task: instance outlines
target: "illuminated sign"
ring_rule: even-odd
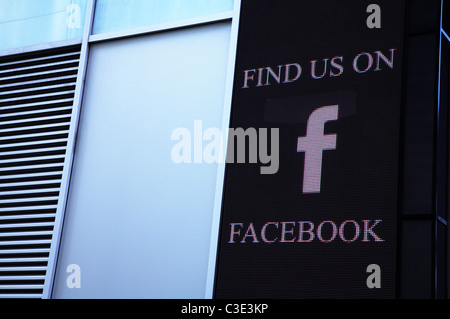
[[[258,137],[260,146],[278,160],[278,169],[270,174],[261,174],[261,164],[250,161],[227,161],[216,273],[215,298],[395,298],[396,274],[398,174],[404,2],[400,0],[358,1],[342,0],[306,1],[242,0],[230,127],[236,129],[270,132],[276,129],[276,138]]]

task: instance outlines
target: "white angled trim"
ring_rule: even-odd
[[[80,37],[68,40],[57,41],[48,43],[44,43],[36,45],[27,46],[25,47],[15,48],[3,50],[0,51],[0,57],[3,56],[19,54],[27,53],[29,52],[38,51],[67,46],[73,45],[80,44],[82,41],[81,37]]]
[[[159,24],[130,29],[111,32],[100,34],[91,35],[88,42],[97,42],[129,37],[166,31],[196,26],[223,21],[227,21],[233,19],[233,11],[228,11],[219,13],[203,16],[175,21]]]
[[[210,246],[205,291],[205,299],[212,299],[214,292],[214,286],[219,238],[219,234],[221,211],[225,171],[225,161],[217,164],[217,172],[213,214],[212,218]],[[222,120],[222,132],[226,132],[228,130],[231,113],[231,104],[232,98],[236,56],[238,35],[241,0],[234,0],[234,8],[232,16],[232,23],[228,61],[226,84]],[[227,136],[225,133],[225,148],[226,150]]]
[[[61,183],[61,189],[55,217],[55,224],[51,244],[45,282],[42,296],[43,300],[52,298],[53,286],[56,273],[56,269],[62,233],[64,217],[66,210],[66,206],[73,162],[74,152],[79,120],[81,112],[82,99],[86,75],[89,49],[89,37],[92,31],[96,0],[88,0],[86,11],[86,17],[80,55],[74,100],[71,120],[64,168],[63,169]]]

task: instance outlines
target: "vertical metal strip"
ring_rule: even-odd
[[[444,163],[445,163],[446,153],[442,146],[443,145],[442,141],[445,137],[443,133],[444,119],[443,121],[440,102],[441,92],[441,63],[442,41],[442,22],[443,0],[441,0],[440,9],[439,31],[438,34],[439,38],[438,51],[438,63],[437,86],[437,103],[436,126],[436,159],[435,166],[436,164],[435,173],[435,195],[434,230],[433,234],[434,250],[434,281],[433,285],[434,289],[434,299],[438,299],[439,274],[438,255],[439,254],[438,227],[441,205],[441,201],[445,200],[446,195],[443,191],[441,181],[442,172]]]
[[[76,89],[74,99],[67,147],[62,175],[61,188],[59,196],[55,219],[55,224],[51,244],[49,258],[43,292],[42,299],[50,299],[52,296],[53,286],[56,273],[56,269],[59,250],[60,245],[69,187],[73,163],[74,152],[83,95],[84,86],[87,67],[89,43],[89,37],[92,30],[96,0],[88,0],[86,11],[86,15],[80,55],[79,67],[77,75]]]
[[[217,256],[220,231],[220,224],[222,203],[225,172],[225,168],[226,164],[224,159],[217,164],[217,172],[215,193],[213,213],[212,219],[210,247],[205,292],[205,299],[209,299],[213,298]],[[230,123],[231,109],[235,68],[235,63],[237,50],[237,46],[241,0],[234,0],[234,3],[230,41],[227,72],[222,122],[223,141],[224,149],[225,151],[227,148],[227,134]],[[226,151],[222,156],[226,157]]]

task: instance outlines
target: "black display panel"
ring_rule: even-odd
[[[241,8],[228,150],[215,284],[214,298],[395,298],[396,276],[397,210],[403,28],[404,22],[404,0],[365,1],[361,0],[242,0]]]

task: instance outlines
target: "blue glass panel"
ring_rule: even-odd
[[[157,24],[208,15],[232,10],[233,6],[233,0],[98,0],[97,2],[93,33],[97,34],[116,31]]]
[[[0,50],[16,48],[50,42],[72,39],[82,36],[85,18],[87,0],[0,0]]]

